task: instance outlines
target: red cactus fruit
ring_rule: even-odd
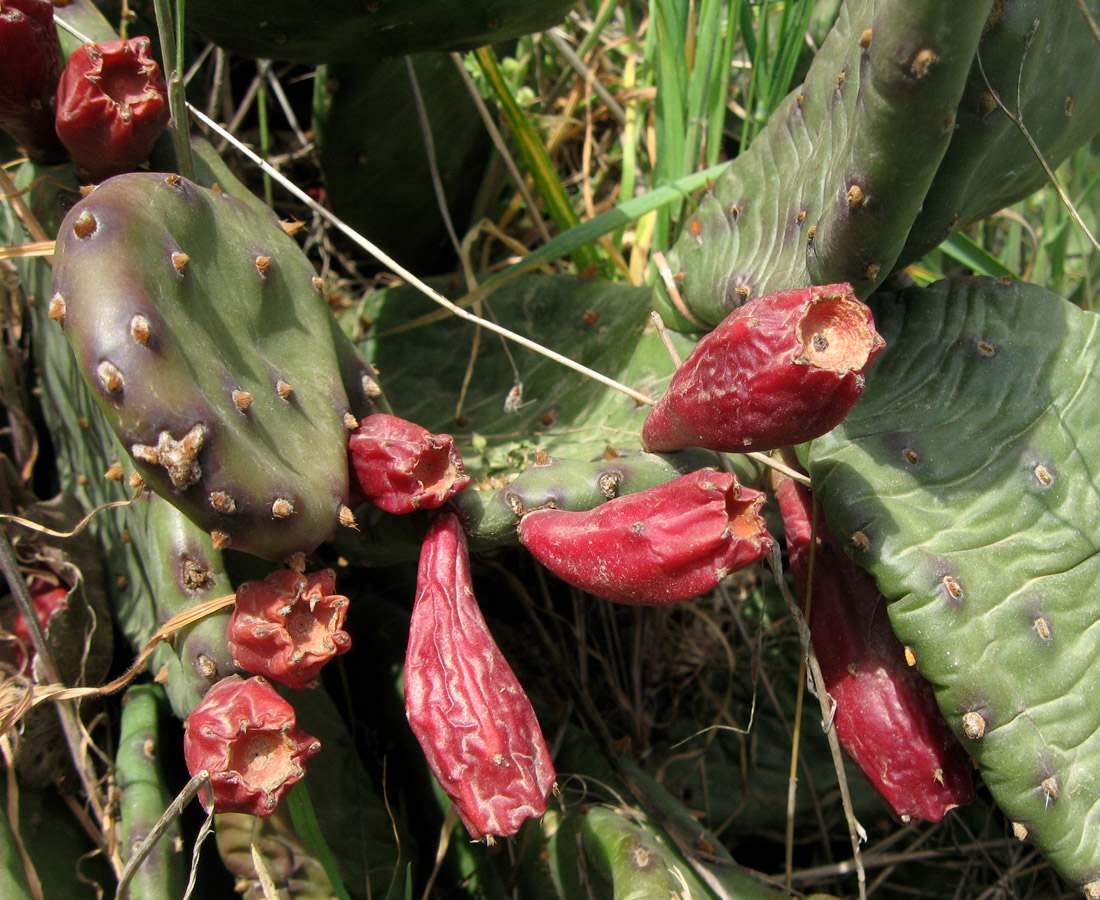
[[[930,684],[906,661],[905,650],[890,626],[885,600],[871,576],[850,560],[824,522],[819,518],[808,625],[826,688],[837,705],[833,722],[840,744],[884,801],[893,816],[903,822],[917,818],[937,822],[951,809],[972,801],[974,794],[970,760],[941,713]],[[812,495],[791,479],[773,474],[773,482],[784,523],[792,573],[799,602],[805,607],[811,537]]]
[[[30,582],[28,588],[40,626],[45,632],[53,615],[67,605],[69,589],[65,584],[57,584],[39,577],[33,577]],[[10,627],[11,634],[19,640],[9,642],[9,648],[0,656],[0,661],[8,662],[16,671],[24,671],[24,666],[30,664],[34,657],[34,649],[26,620],[20,612],[14,610],[14,617]]]
[[[395,416],[380,413],[366,417],[349,439],[349,452],[358,487],[369,501],[387,512],[401,514],[420,509],[435,509],[470,483],[452,436],[447,434],[432,434],[419,425]]]
[[[733,474],[706,469],[687,474],[658,487],[616,498],[589,511],[577,512],[554,509],[535,510],[524,515],[519,526],[519,539],[543,565],[567,582],[606,600],[637,605],[656,605],[692,598],[716,586],[728,574],[762,559],[774,545],[760,512],[766,495],[741,485]]]
[[[49,0],[0,0],[0,128],[8,132],[26,151],[32,160],[41,163],[59,162],[66,158],[66,153],[54,130],[55,91],[63,69],[57,30],[53,17],[53,7]]]
[[[261,581],[246,582],[237,589],[235,606],[227,630],[228,642],[235,662],[241,668],[292,688],[306,688],[314,685],[323,666],[333,657],[350,649],[351,637],[342,629],[349,603],[348,598],[335,593],[335,573],[330,568],[303,575],[287,568],[272,573]]]
[[[526,818],[542,816],[557,776],[531,703],[491,635],[472,592],[466,537],[456,515],[446,514],[432,522],[422,548],[404,672],[407,717],[435,777],[451,799],[459,817],[475,840],[515,834]]]
[[[208,813],[238,812],[264,817],[272,814],[287,791],[305,775],[304,762],[321,750],[320,742],[298,727],[293,707],[262,677],[246,679],[234,675],[223,679],[212,687],[188,717],[184,738],[185,761],[192,776],[203,770],[211,773],[211,791],[199,790],[200,800]]]
[[[71,55],[57,88],[56,132],[77,163],[92,182],[133,170],[147,160],[155,142],[167,124],[169,117],[166,82],[157,63],[149,55],[150,43],[148,37],[135,37],[130,39],[83,45]]]
[[[651,409],[643,426],[642,441],[648,450],[663,452],[694,446],[725,452],[765,451],[806,441],[832,430],[846,416],[862,392],[866,369],[885,344],[876,331],[870,309],[856,298],[848,283],[784,291],[759,298],[736,309],[711,333],[703,337],[673,377],[668,388]]]

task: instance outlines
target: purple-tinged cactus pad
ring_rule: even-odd
[[[275,560],[312,550],[333,532],[348,491],[346,441],[351,414],[331,336],[331,315],[315,285],[313,267],[275,219],[228,195],[200,187],[176,175],[138,173],[110,178],[70,211],[59,231],[51,314],[62,325],[92,391],[145,481],[213,536],[217,548],[229,546]]]

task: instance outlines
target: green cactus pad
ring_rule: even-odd
[[[1096,476],[1100,379],[1094,364],[1100,350],[1098,318],[1035,286],[962,278],[872,298],[876,321],[888,345],[869,373],[866,393],[839,429],[801,448],[830,524],[855,560],[872,572],[890,603],[889,614],[899,638],[914,651],[920,671],[933,682],[943,713],[980,765],[983,778],[1017,835],[1032,842],[1066,878],[1095,896],[1100,886],[1100,706],[1095,702],[1100,670],[1100,509]]]
[[[456,257],[433,185],[432,169],[407,65],[414,69],[431,133],[437,172],[459,240],[468,231],[475,198],[489,159],[491,144],[475,105],[449,54],[436,53],[389,60],[364,60],[327,67],[327,79],[319,78],[314,103],[314,131],[327,194],[333,211],[402,264],[421,274],[449,271]]]
[[[1100,130],[1100,47],[1077,3],[1052,3],[1047,0],[1016,0],[996,3],[979,45],[980,64],[973,64],[958,111],[955,133],[897,263],[898,268],[920,258],[956,229],[987,216],[1023,198],[1047,183],[1047,174],[1018,126],[998,107],[990,89],[995,90],[1009,110],[1020,117],[1049,165],[1056,166]],[[1085,5],[1094,20],[1100,17],[1100,1],[1088,0]]]
[[[162,732],[160,725],[161,711],[167,707],[163,688],[158,684],[143,683],[130,686],[123,699],[118,750],[115,759],[115,771],[119,794],[121,845],[123,860],[129,860],[133,851],[152,831],[172,799],[164,764]],[[185,884],[179,824],[174,821],[138,869],[129,888],[129,896],[134,900],[149,900],[182,894]]]
[[[564,17],[574,0],[464,0],[460,3],[431,0],[335,0],[322,4],[306,5],[288,0],[192,0],[187,7],[188,26],[237,55],[310,63],[356,61],[365,56],[392,57],[432,50],[467,50],[549,28]]]
[[[109,179],[72,209],[59,230],[51,316],[60,320],[93,394],[146,482],[224,545],[274,560],[311,550],[332,533],[347,495],[346,437],[350,411],[332,338],[331,319],[309,262],[272,216],[260,214],[244,202],[170,174],[140,173]]]
[[[715,325],[743,301],[782,289],[849,281],[863,297],[890,272],[953,133],[956,107],[992,0],[958,5],[926,0],[848,0],[801,85],[784,100],[749,149],[733,161],[702,200],[669,255],[673,271],[683,272],[682,295],[695,321],[662,308],[670,326],[689,329]]]
[[[654,454],[638,452],[590,461],[581,461],[547,457],[534,463],[506,485],[497,489],[466,489],[455,496],[454,501],[471,540],[471,549],[482,550],[499,544],[516,543],[516,528],[522,515],[532,510],[549,507],[577,511],[591,509],[613,498],[657,486],[694,470],[717,463],[717,457],[704,451],[685,451],[675,454]]]
[[[468,472],[474,477],[505,476],[533,462],[536,448],[564,458],[593,459],[603,455],[607,445],[628,450],[638,448],[647,407],[627,396],[528,349],[510,345],[510,359],[501,339],[452,316],[436,322],[420,320],[437,317],[438,307],[411,287],[402,286],[373,294],[364,312],[374,322],[363,348],[380,373],[395,412],[435,432],[454,434]],[[498,323],[650,396],[658,396],[676,369],[649,319],[654,291],[595,279],[532,275],[505,284],[488,297],[482,315],[492,315]],[[461,411],[457,405],[475,340],[478,347]],[[678,336],[679,351],[685,354],[692,344]]]

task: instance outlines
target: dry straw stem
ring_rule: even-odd
[[[843,806],[848,824],[858,882],[860,900],[867,900],[866,872],[863,865],[860,844],[867,839],[866,832],[855,817],[844,766],[844,760],[837,735],[831,724],[834,711],[831,699],[825,688],[825,682],[813,648],[807,623],[792,594],[783,576],[781,553],[777,544],[773,549],[769,558],[775,577],[789,611],[797,626],[805,657],[822,711],[822,724],[827,734]]]
[[[253,865],[264,896],[265,900],[278,900],[278,892],[264,857],[260,843],[262,819],[257,817],[253,824],[250,845],[250,852]]]
[[[22,194],[17,188],[5,169],[0,165],[0,199],[4,199],[11,205],[17,216],[34,239],[34,243],[28,246],[39,247],[54,243],[34,214],[23,199]],[[43,255],[52,266],[52,252],[43,254],[14,253],[10,256]]]
[[[114,900],[124,900],[129,894],[129,884],[138,869],[156,846],[158,842],[181,811],[197,794],[200,788],[209,782],[210,774],[207,770],[202,770],[193,776],[169,805],[154,826],[130,856],[119,878]],[[196,842],[195,851],[197,860],[197,852],[201,839]],[[208,817],[208,822],[212,820],[213,812]]]
[[[55,245],[55,241],[39,241],[8,247],[0,247],[0,260],[19,258],[25,258],[41,256],[52,257]]]
[[[130,499],[124,500],[111,501],[95,508],[80,520],[70,531],[60,532],[34,522],[12,514],[0,514],[0,520],[12,522],[37,533],[56,538],[63,539],[71,538],[83,530],[95,515],[105,510],[117,507],[128,506],[135,502],[144,488],[136,491]]]
[[[54,683],[29,687],[27,692],[30,697],[29,705],[21,701],[11,707],[20,715],[11,715],[0,721],[0,734],[9,729],[26,710],[46,701],[61,701],[112,694],[125,687],[143,670],[149,658],[160,643],[171,638],[175,632],[233,604],[236,598],[234,593],[203,602],[172,617],[151,637],[130,667],[123,675],[100,687],[66,687],[54,676]]]
[[[19,785],[16,777],[14,761],[14,754],[9,735],[0,736],[0,747],[6,766],[6,782],[7,796],[6,811],[10,833],[18,851],[23,872],[29,892],[33,900],[44,900],[43,890],[32,859],[27,851],[20,832],[19,801]]]

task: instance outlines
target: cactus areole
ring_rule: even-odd
[[[473,595],[466,538],[458,517],[448,512],[434,521],[425,538],[418,569],[417,589],[404,670],[407,717],[434,774],[473,839],[513,835],[527,818],[543,816],[556,776],[536,715],[521,685],[493,639]]]
[[[695,446],[723,452],[765,451],[804,442],[828,432],[843,420],[863,391],[865,370],[885,344],[877,332],[869,308],[856,298],[849,284],[837,284],[778,292],[740,306],[699,342],[673,377],[667,390],[652,408],[643,426],[643,444],[651,451],[664,452]]]
[[[157,138],[167,125],[169,117],[166,82],[157,63],[149,56],[150,42],[146,36],[131,39],[83,45],[71,55],[57,88],[56,133],[91,181],[99,181],[116,174],[132,171],[147,160]]]
[[[315,684],[322,668],[333,657],[351,649],[351,637],[342,628],[349,603],[348,598],[335,593],[335,573],[331,568],[303,575],[289,569],[280,569],[260,581],[245,582],[236,591],[236,601],[227,632],[229,646],[237,666],[292,688],[307,688]]]
[[[728,574],[762,559],[774,545],[760,512],[766,495],[741,485],[733,474],[706,469],[685,475],[659,486],[612,500],[589,511],[576,512],[554,509],[535,510],[525,515],[519,525],[520,540],[532,554],[558,577],[603,599],[634,605],[654,605],[689,599],[715,587]]]
[[[293,707],[262,677],[243,679],[238,676],[229,676],[213,686],[187,720],[184,738],[184,756],[192,777],[204,769],[210,773],[210,790],[200,789],[199,796],[205,809],[216,813],[239,812],[261,817],[271,816],[287,791],[305,775],[304,763],[321,749],[320,742],[298,727]]]

